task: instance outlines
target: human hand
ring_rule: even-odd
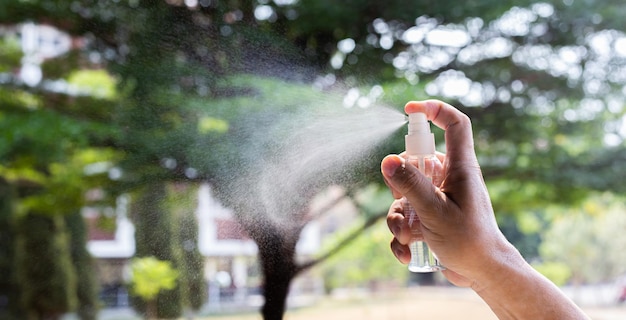
[[[383,177],[397,199],[405,196],[414,208],[419,218],[419,224],[413,224],[412,228],[420,228],[424,239],[443,265],[448,269],[442,272],[454,285],[478,287],[490,273],[490,269],[512,260],[518,261],[521,257],[517,251],[504,237],[497,226],[490,200],[474,150],[471,123],[468,117],[453,107],[441,101],[430,100],[418,102],[409,102],[405,107],[406,113],[423,112],[436,125],[445,130],[446,154],[440,156],[443,160],[443,181],[439,187],[435,186],[412,165],[405,166],[405,159],[396,155],[390,155],[384,158],[381,165]],[[408,244],[412,239],[411,228],[404,216],[401,200],[396,200],[392,205],[387,216],[387,223],[394,236],[391,246],[393,252],[401,262],[408,263],[410,256]]]
[[[405,160],[393,154],[384,158],[381,167],[385,180],[396,198],[406,197],[415,210],[420,223],[414,223],[410,228],[403,214],[400,199],[392,204],[387,217],[388,225],[394,236],[391,246],[394,253],[401,262],[408,263],[410,256],[408,244],[412,237],[411,228],[420,228],[424,240],[447,269],[442,271],[449,281],[458,286],[470,286],[490,307],[500,319],[590,319],[553,284],[529,265],[498,229],[488,193],[474,151],[470,119],[453,107],[440,101],[430,100],[419,102],[410,102],[405,107],[406,113],[423,112],[434,123],[445,131],[447,155],[440,155],[443,160],[443,180],[440,186],[436,186],[412,165],[405,166]]]

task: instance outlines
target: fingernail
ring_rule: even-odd
[[[400,157],[396,156],[391,156],[389,157],[383,161],[382,166],[382,170],[384,175],[388,177],[392,177],[400,166],[402,165],[402,161]]]

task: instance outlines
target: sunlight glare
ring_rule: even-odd
[[[426,42],[431,45],[437,46],[452,47],[461,47],[465,46],[470,43],[471,40],[468,33],[463,30],[456,30],[444,28],[440,27],[429,32],[426,36]]]
[[[260,21],[268,20],[269,19],[274,15],[274,11],[272,7],[267,5],[260,5],[255,8],[254,13],[255,18]]]
[[[349,54],[350,53],[355,49],[356,45],[356,44],[354,40],[350,38],[345,38],[347,39],[340,40],[337,44],[337,46],[338,50],[345,54]]]

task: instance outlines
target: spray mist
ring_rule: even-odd
[[[430,125],[425,114],[421,113],[409,113],[408,133],[405,137],[405,144],[406,150],[405,155],[408,165],[414,165],[428,178],[437,186],[440,185],[442,177],[442,165],[436,155],[434,135],[430,132]],[[419,219],[414,209],[405,197],[403,200],[404,215],[408,218],[408,224],[412,227],[413,233],[413,238],[409,245],[411,255],[411,259],[407,269],[413,272],[432,272],[444,269],[435,256],[424,241],[420,241],[423,239],[420,227],[414,227],[413,224],[419,224]]]

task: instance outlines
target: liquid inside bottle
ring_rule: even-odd
[[[439,262],[436,256],[423,240],[423,235],[421,231],[421,225],[418,216],[413,208],[405,197],[403,203],[404,214],[408,221],[409,227],[411,227],[413,238],[410,243],[409,247],[411,254],[411,259],[408,266],[409,271],[422,273],[442,270],[446,269]],[[407,164],[416,166],[434,185],[439,186],[441,183],[441,176],[442,166],[436,155],[430,155],[426,156],[407,156]]]

